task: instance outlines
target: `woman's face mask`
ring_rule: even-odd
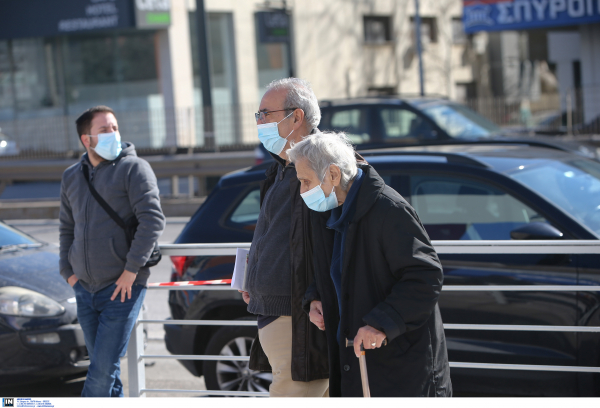
[[[330,164],[327,170],[323,176],[321,180],[321,184],[302,194],[300,194],[309,209],[319,212],[323,212],[331,210],[338,207],[338,203],[336,195],[334,190],[336,186],[332,186],[332,190],[328,197],[326,197],[324,192],[321,187],[329,169]]]
[[[120,134],[117,130],[115,132],[99,134],[95,136],[90,135],[90,137],[97,137],[98,141],[95,147],[89,147],[93,150],[101,157],[109,161],[115,160],[119,155],[122,149],[121,144],[121,139]]]
[[[279,122],[275,122],[257,125],[259,139],[266,149],[270,152],[274,154],[279,155],[283,150],[286,144],[287,140],[294,130],[285,138],[281,137],[279,133],[278,124],[289,117],[295,112],[291,112],[291,113]]]

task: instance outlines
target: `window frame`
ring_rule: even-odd
[[[394,43],[393,34],[393,23],[391,15],[386,15],[365,14],[363,17],[363,40],[365,45],[383,45],[390,44]],[[379,41],[367,38],[367,23],[372,21],[373,22],[378,21],[384,23],[385,37],[384,41]]]

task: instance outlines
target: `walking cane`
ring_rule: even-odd
[[[359,358],[359,362],[363,392],[363,398],[371,398],[366,362],[365,351],[363,344],[360,344],[360,350],[361,352]],[[346,347],[354,347],[354,340],[346,339]],[[387,343],[387,339],[384,339],[382,346],[385,346]]]

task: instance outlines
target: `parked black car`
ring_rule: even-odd
[[[82,330],[77,320],[76,301],[74,292],[59,274],[57,248],[36,240],[32,237],[0,221],[0,383],[4,385],[32,382],[49,378],[65,377],[86,373],[89,363]]]
[[[582,143],[567,141],[554,137],[538,135],[532,138],[527,132],[506,128],[502,128],[462,104],[444,98],[428,97],[365,97],[326,101],[320,103],[322,118],[318,129],[327,130],[344,131],[359,148],[365,149],[377,147],[424,145],[456,143],[464,144],[469,142],[474,144],[506,142],[511,143],[520,143],[572,152],[586,157],[597,158],[595,147]]]
[[[596,147],[584,142],[569,141],[555,136],[561,135],[560,130],[554,133],[519,127],[501,128],[478,113],[461,104],[444,98],[428,97],[363,97],[321,101],[320,106],[322,117],[318,128],[323,131],[334,131],[345,132],[358,149],[368,149],[392,147],[457,144],[475,144],[522,143],[532,146],[545,147],[570,152],[597,160],[599,159]],[[255,150],[256,164],[273,159],[260,143]]]
[[[414,207],[432,240],[600,239],[600,162],[556,150],[520,145],[494,145],[455,145],[385,149],[361,152],[390,186],[402,194]],[[566,292],[446,292],[441,294],[440,305],[444,323],[579,326],[600,326],[600,294],[592,291]],[[447,330],[446,335],[450,361],[600,367],[600,336],[596,333],[544,332],[514,332]],[[507,255],[440,255],[447,285],[600,285],[600,257],[595,255],[552,254],[548,255],[511,254]],[[259,186],[268,163],[224,176],[178,237],[175,243],[251,242],[259,210]],[[600,375],[565,372],[519,371],[452,368],[453,387],[458,395],[569,396],[600,395]],[[167,349],[174,354],[247,355],[256,328],[165,325]],[[173,319],[253,319],[238,293],[227,291],[170,291],[169,304]],[[194,375],[204,375],[208,389],[268,390],[269,374],[245,375],[246,365],[227,362],[181,361]],[[173,257],[173,281],[226,279],[231,276],[234,260],[232,256],[196,257]]]

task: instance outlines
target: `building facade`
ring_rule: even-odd
[[[51,6],[45,0],[8,0],[0,3],[0,125],[3,133],[17,140],[21,150],[57,152],[81,150],[72,122],[84,109],[97,104],[109,105],[117,111],[124,139],[133,141],[139,148],[190,147],[205,145],[204,120],[209,113],[214,119],[215,142],[219,147],[258,143],[253,115],[269,81],[294,74],[311,82],[319,100],[381,94],[418,94],[419,78],[414,29],[415,0],[293,0],[285,2],[249,0],[205,0],[210,61],[213,111],[202,108],[199,49],[195,0],[65,0]],[[475,77],[473,70],[474,40],[465,36],[462,24],[462,2],[458,0],[420,0],[425,92],[460,99],[472,92]],[[290,42],[270,42],[262,32],[267,24],[261,13],[285,9],[290,18],[285,29]]]

